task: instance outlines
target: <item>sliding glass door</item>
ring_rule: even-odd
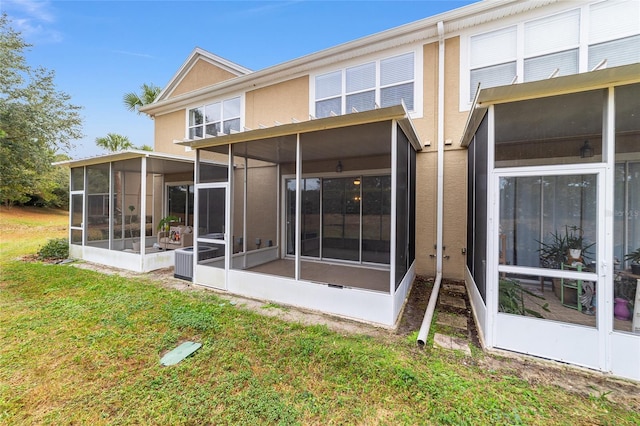
[[[195,186],[187,184],[177,185],[171,184],[167,186],[167,215],[178,217],[181,224],[192,226],[193,224],[194,187]]]
[[[319,259],[331,259],[362,263],[389,264],[390,258],[391,176],[352,176],[310,177],[301,179],[301,256]],[[295,234],[296,190],[295,179],[285,179],[286,195],[286,227],[287,255],[295,255]]]

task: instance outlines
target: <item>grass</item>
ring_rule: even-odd
[[[0,286],[0,424],[15,424],[409,424],[540,424],[640,424],[640,415],[605,399],[576,395],[552,386],[531,385],[523,380],[499,371],[485,371],[448,352],[418,350],[414,341],[401,338],[384,340],[362,335],[341,335],[321,326],[304,326],[268,317],[226,303],[210,292],[182,292],[166,289],[149,280],[109,276],[73,267],[16,261],[13,257],[25,247],[37,247],[48,232],[40,229],[33,241],[3,244]],[[193,356],[170,368],[158,364],[162,355],[187,339],[204,345]],[[0,227],[4,241],[7,218],[3,212]],[[51,235],[59,232],[52,223]]]

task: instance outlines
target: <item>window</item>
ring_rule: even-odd
[[[517,73],[516,64],[516,54],[517,50],[516,41],[517,28],[515,26],[495,31],[488,33],[475,36],[471,38],[470,62],[471,70],[470,76],[471,84],[471,100],[474,97],[479,84],[484,88],[503,85],[511,83],[516,77]]]
[[[188,110],[188,139],[196,139],[206,137],[214,137],[223,134],[227,134],[240,131],[241,105],[240,97],[220,101],[194,108]]]
[[[461,99],[467,102],[473,100],[479,85],[484,88],[538,80],[590,71],[597,67],[611,67],[640,62],[640,3],[636,0],[604,1],[525,22],[505,28],[471,36],[468,40],[469,63],[468,98],[463,99],[466,94],[461,94]]]
[[[386,107],[404,103],[409,111],[414,111],[415,99],[415,80],[414,52],[371,62],[316,76],[315,81],[315,116],[320,118],[347,113],[371,110],[379,106]]]

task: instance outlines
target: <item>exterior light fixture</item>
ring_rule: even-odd
[[[357,179],[354,179],[353,184],[356,185],[360,185],[361,183],[360,179],[359,178],[355,178]]]
[[[335,168],[336,173],[341,173],[343,171],[343,167],[341,161],[338,161],[337,165],[336,166],[336,170]]]
[[[580,149],[580,154],[581,158],[589,158],[594,156],[594,151],[592,147],[590,145],[588,140],[585,140],[583,145]]]

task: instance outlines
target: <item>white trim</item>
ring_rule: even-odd
[[[296,192],[295,224],[294,228],[295,236],[294,234],[295,242],[295,274],[294,276],[295,280],[300,280],[301,270],[300,260],[301,254],[301,208],[302,204],[301,195],[302,158],[300,134],[298,132],[296,135],[296,187],[295,194]]]
[[[396,226],[397,220],[397,186],[398,182],[397,173],[397,165],[398,157],[397,148],[398,144],[396,126],[392,124],[391,129],[391,163],[392,167],[391,178],[391,198],[390,243],[390,271],[389,294],[394,294],[395,290],[396,270],[396,258],[397,252],[396,248],[397,232]]]
[[[229,281],[228,290],[232,293],[256,299],[289,305],[326,313],[391,328],[395,323],[393,308],[393,296],[388,293],[349,287],[336,288],[316,283],[279,276],[267,275],[249,271],[231,270],[229,274]]]
[[[339,63],[333,64],[329,67],[318,68],[309,72],[309,111],[312,116],[317,117],[316,110],[316,102],[326,98],[316,99],[316,77],[326,74],[340,71],[341,75],[341,93],[336,96],[331,96],[325,99],[330,99],[340,96],[341,102],[342,115],[351,113],[351,111],[346,111],[346,99],[347,95],[374,90],[375,92],[375,101],[377,105],[381,105],[380,97],[382,88],[391,87],[398,85],[405,84],[410,81],[383,86],[380,83],[380,71],[381,61],[393,58],[407,54],[413,53],[414,77],[412,81],[414,88],[414,103],[413,110],[407,112],[412,119],[423,118],[424,94],[424,89],[423,44],[414,44],[411,49],[403,49],[379,52],[375,54],[364,56],[358,56]],[[346,93],[346,70],[355,67],[371,63],[375,63],[375,87],[359,91]]]
[[[190,126],[189,121],[189,112],[194,109],[201,108],[205,111],[206,106],[215,103],[220,103],[221,113],[221,131],[224,131],[224,122],[226,121],[223,113],[224,111],[224,102],[238,98],[240,99],[240,113],[238,118],[240,119],[239,128],[239,132],[243,132],[246,123],[245,118],[246,117],[245,110],[246,92],[221,97],[212,98],[204,102],[188,104],[184,110],[185,117],[184,128],[184,137],[183,141],[199,140],[211,137],[206,135],[206,124],[204,115],[203,117],[203,122],[201,126],[203,129],[203,137],[191,139],[189,137],[189,132],[190,128],[198,126]]]
[[[495,108],[492,104],[489,108],[487,116],[487,178],[486,186],[487,190],[487,224],[485,248],[486,257],[484,269],[481,273],[485,275],[485,300],[487,315],[487,331],[486,335],[488,347],[494,347],[496,344],[497,332],[496,315],[498,311],[497,301],[498,299],[498,287],[489,283],[498,283],[498,274],[494,272],[494,268],[487,267],[495,262],[498,263],[498,259],[493,254],[493,248],[498,246],[498,234],[499,224],[495,223],[499,215],[499,209],[498,205],[499,193],[495,193],[498,186],[499,179],[493,172],[495,164]],[[477,180],[474,186],[477,189]]]
[[[355,58],[399,48],[419,44],[421,49],[423,45],[436,41],[437,35],[436,24],[443,21],[446,32],[454,36],[470,27],[480,27],[485,23],[508,19],[537,9],[553,7],[553,3],[561,3],[556,0],[493,0],[479,2],[368,36],[286,62],[243,76],[232,79],[166,100],[159,101],[141,108],[141,112],[154,116],[181,109],[185,103],[196,98],[208,98],[213,93],[223,94],[232,91],[245,91],[272,85],[280,82],[307,75],[312,71],[327,67],[335,67],[335,64]]]
[[[251,74],[252,70],[241,66],[214,54],[202,49],[196,47],[160,93],[157,98],[157,102],[169,98],[173,92],[182,82],[200,59],[223,70],[239,76]]]
[[[589,28],[590,22],[589,18],[591,6],[600,2],[583,2],[576,4],[576,2],[556,2],[555,4],[549,5],[520,14],[513,14],[500,20],[500,27],[493,27],[496,22],[490,22],[475,26],[460,32],[459,79],[459,111],[469,111],[472,105],[470,82],[471,67],[470,62],[471,37],[517,25],[517,32],[518,54],[516,62],[517,74],[517,83],[524,83],[524,60],[545,55],[539,52],[534,55],[525,56],[524,47],[524,24],[534,21],[580,9],[580,23],[579,44],[571,48],[564,48],[546,53],[558,53],[578,48],[578,73],[591,72],[588,68],[588,50],[591,45],[620,39],[639,34],[640,30],[640,23],[637,31],[610,39],[600,40],[596,42],[589,40]],[[474,70],[486,66],[496,65],[500,63],[491,63],[483,66],[474,66]]]

